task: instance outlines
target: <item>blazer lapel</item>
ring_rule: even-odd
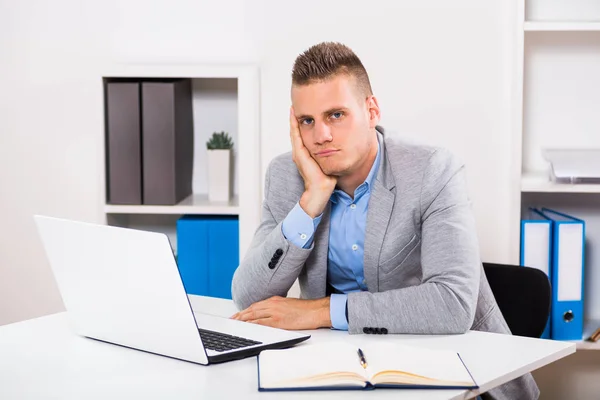
[[[385,235],[390,219],[392,213],[395,200],[395,193],[392,189],[396,186],[391,169],[385,150],[383,135],[378,134],[381,154],[380,165],[377,177],[372,188],[368,206],[364,250],[364,261],[363,261],[366,284],[370,292],[375,292],[379,291],[378,269],[379,257]]]

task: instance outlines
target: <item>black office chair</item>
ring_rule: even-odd
[[[549,317],[551,302],[551,287],[547,276],[540,270],[528,267],[511,265],[488,263],[483,263],[483,268],[498,305],[513,335],[538,338],[542,335]]]

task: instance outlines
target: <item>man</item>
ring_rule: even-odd
[[[337,43],[321,43],[310,48],[295,60],[292,76],[290,123],[291,152],[277,157],[270,163],[266,176],[262,220],[249,250],[235,273],[232,284],[233,300],[241,311],[231,317],[243,321],[294,330],[327,327],[347,330],[351,333],[459,334],[471,329],[506,333],[510,332],[498,308],[482,269],[474,220],[467,194],[464,167],[447,150],[415,145],[387,138],[379,126],[380,110],[361,60],[347,47]],[[538,398],[539,391],[530,374],[487,393],[492,398],[521,399]],[[284,298],[297,278],[301,288],[301,299]]]

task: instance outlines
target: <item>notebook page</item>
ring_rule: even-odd
[[[326,386],[366,386],[366,373],[359,363],[356,346],[336,343],[309,344],[281,350],[266,350],[261,352],[259,356],[259,364],[260,384],[261,388],[311,387]]]
[[[404,384],[414,384],[438,386],[468,386],[475,385],[467,369],[455,351],[435,350],[392,343],[372,344],[362,347],[369,365],[369,369],[372,375],[371,382],[376,383]],[[381,371],[399,371],[402,373],[390,375]]]

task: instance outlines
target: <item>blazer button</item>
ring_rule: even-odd
[[[370,328],[366,327],[363,328],[363,333],[368,334],[370,333]]]
[[[283,250],[280,248],[276,250],[275,254],[280,257],[283,255]]]
[[[276,265],[276,262],[271,261],[268,265],[270,269],[274,269]]]
[[[388,334],[388,330],[385,328],[381,328],[381,333],[384,334]]]
[[[376,334],[381,334],[383,333],[381,329],[382,328],[377,327],[379,328],[375,328],[376,330]]]

